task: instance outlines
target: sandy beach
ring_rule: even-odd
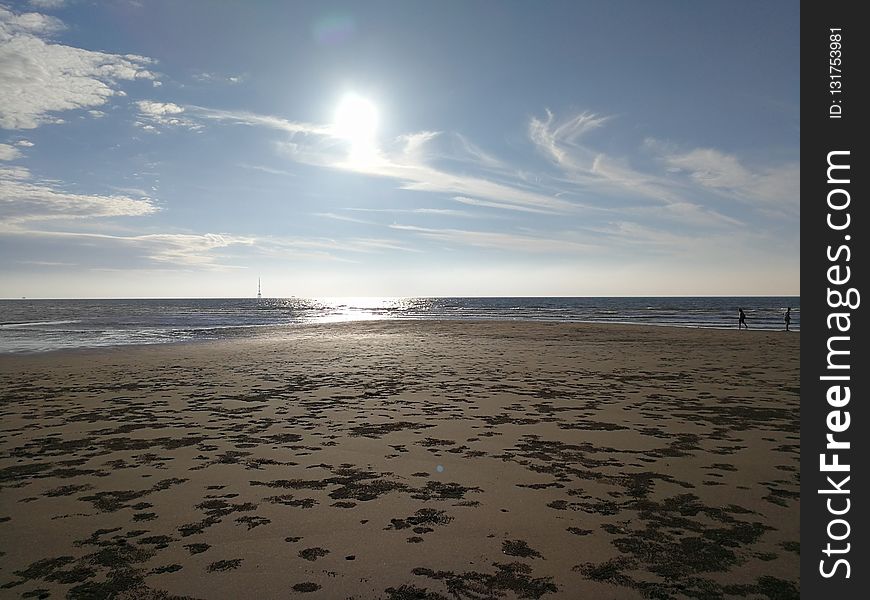
[[[0,552],[0,598],[340,598],[406,600],[506,598],[798,598],[799,580],[799,333],[579,324],[384,321],[295,327],[249,338],[199,343],[0,356]]]

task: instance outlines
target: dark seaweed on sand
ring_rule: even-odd
[[[743,514],[747,511],[737,508],[731,510],[708,507],[692,494],[683,494],[657,502],[641,500],[625,508],[635,511],[638,519],[604,526],[605,531],[615,536],[612,543],[624,556],[601,563],[585,563],[574,568],[590,579],[636,589],[648,597],[670,597],[675,594],[685,594],[694,597],[719,598],[726,594],[726,587],[702,575],[710,573],[721,573],[745,562],[751,555],[746,549],[756,542],[769,527],[757,522],[749,522],[736,519],[731,513]]]
[[[540,552],[530,547],[527,542],[520,540],[506,540],[502,545],[502,552],[507,555],[520,557],[523,558],[543,558]]]
[[[242,559],[237,559],[224,560],[216,561],[208,565],[207,570],[209,572],[217,572],[233,570],[238,568],[242,564]]]
[[[329,550],[324,549],[319,547],[312,547],[299,551],[298,555],[302,558],[309,561],[314,561],[318,559],[329,554]]]
[[[442,582],[452,597],[461,600],[476,600],[481,598],[504,597],[506,592],[512,592],[519,598],[539,599],[547,594],[559,592],[558,587],[552,582],[552,578],[533,578],[531,566],[517,562],[505,564],[492,563],[496,569],[494,573],[483,573],[476,571],[457,573],[420,567],[413,569],[412,574]]]

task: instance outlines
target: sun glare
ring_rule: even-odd
[[[354,144],[360,144],[371,143],[374,138],[378,123],[378,111],[372,102],[355,94],[349,94],[342,99],[335,113],[334,124],[335,131],[338,136],[347,140]]]
[[[379,121],[377,108],[371,101],[356,94],[348,94],[342,99],[337,108],[334,116],[333,129],[336,136],[349,142],[350,146],[348,158],[348,165],[352,167],[360,167],[375,160],[377,155],[376,133]]]

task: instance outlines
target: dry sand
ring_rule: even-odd
[[[592,325],[393,321],[299,327],[265,337],[216,342],[0,357],[1,430],[0,449],[0,597],[143,598],[383,598],[393,600],[508,598],[797,598],[799,551],[799,333]]]

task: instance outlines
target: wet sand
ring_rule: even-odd
[[[505,598],[797,598],[799,565],[799,333],[607,325],[393,321],[297,327],[261,337],[201,343],[0,357],[0,598],[340,598],[406,600]]]

